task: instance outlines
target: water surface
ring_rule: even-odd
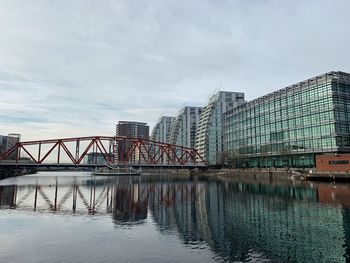
[[[51,172],[0,180],[0,262],[346,262],[349,256],[350,240],[350,188],[348,184],[314,183],[305,183],[290,181],[268,181],[255,178],[224,178],[189,176],[171,176],[93,177],[89,173],[65,172],[55,173]]]

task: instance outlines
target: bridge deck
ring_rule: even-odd
[[[83,164],[61,163],[60,164],[54,163],[45,163],[41,164],[29,163],[14,163],[0,162],[0,168],[9,168],[7,169],[16,168],[92,168],[90,169],[97,168],[101,168],[106,167],[107,169],[107,164]],[[159,164],[154,165],[152,164],[115,164],[111,167],[115,168],[119,167],[122,168],[130,168],[128,167],[137,168],[159,168],[180,169],[201,168],[205,168],[207,165],[197,164],[183,164],[185,165]]]
[[[87,137],[65,138],[58,139],[18,142],[0,156],[0,167],[78,167],[102,167],[106,165],[98,163],[98,159],[102,159],[106,163],[116,165],[113,163],[118,162],[118,167],[144,167],[151,168],[155,167],[159,168],[163,167],[168,168],[189,168],[206,167],[206,162],[196,149],[183,146],[154,141],[140,138],[132,138],[116,136],[91,136]],[[95,164],[83,164],[86,159]]]

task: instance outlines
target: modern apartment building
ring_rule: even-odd
[[[233,167],[316,167],[316,156],[326,153],[336,155],[343,153],[350,152],[350,74],[342,72],[329,72],[271,93],[230,110],[225,115],[225,137],[230,163]],[[344,161],[335,161],[333,165],[342,164]]]
[[[130,121],[119,121],[117,125],[116,126],[116,135],[119,136],[125,136],[131,138],[138,138],[149,139],[149,127],[147,123]]]
[[[1,135],[0,136],[0,155],[4,154],[7,150],[11,149],[16,143],[20,141],[21,134],[8,134],[7,136]],[[12,153],[9,159],[15,159],[17,154],[17,151],[16,151]]]
[[[109,156],[103,153],[95,152],[90,152],[84,157],[83,162],[85,164],[107,164],[106,158],[107,159],[108,157]]]
[[[154,127],[152,131],[151,138],[151,140],[157,141],[158,142],[167,143],[169,142],[170,134],[170,130],[172,125],[175,120],[175,117],[161,116],[163,117],[160,117],[157,123]]]
[[[123,136],[131,138],[134,138],[149,139],[149,127],[147,123],[130,121],[119,121],[117,125],[116,126],[116,136]],[[118,142],[117,151],[117,161],[124,161],[126,157],[127,152],[131,145],[129,143],[125,142]],[[134,156],[132,156],[132,160],[129,160],[134,162],[137,161],[139,155],[135,150]]]
[[[219,91],[210,98],[208,104],[204,107],[200,117],[198,128],[196,133],[195,146],[198,152],[207,163],[211,165],[219,164],[223,163],[224,155],[224,112],[236,107],[245,103],[244,98],[244,93],[223,91]]]
[[[187,147],[193,148],[195,144],[195,135],[199,124],[199,120],[202,109],[202,107],[195,107],[187,106],[181,109],[172,125],[171,130],[169,141],[170,143]]]

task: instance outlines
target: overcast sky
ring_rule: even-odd
[[[210,94],[216,89],[244,92],[249,100],[308,78],[333,70],[350,71],[350,14],[350,1],[294,0],[289,1],[249,0],[190,0],[108,1],[70,0],[44,1],[0,0],[0,134],[22,133],[22,140],[90,135],[114,135],[115,123],[120,120],[131,120],[148,122],[152,126],[161,115],[176,115],[179,109],[185,105],[204,106]]]

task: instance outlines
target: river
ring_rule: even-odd
[[[113,177],[95,177],[83,172],[45,172],[0,180],[0,262],[172,262],[347,262],[350,254],[350,185],[343,183],[317,183],[267,179],[177,175],[156,175]]]

